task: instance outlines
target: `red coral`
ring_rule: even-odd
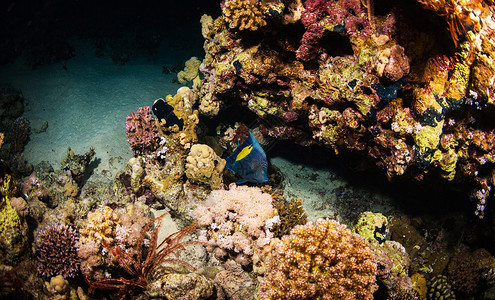
[[[158,133],[158,129],[156,125],[149,106],[139,107],[136,113],[132,112],[126,118],[126,133],[131,151],[138,155],[149,154],[155,151],[158,145],[159,140]]]

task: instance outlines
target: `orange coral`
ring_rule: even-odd
[[[260,286],[260,299],[372,299],[372,288],[374,284],[376,268],[369,245],[361,236],[354,234],[343,225],[334,220],[324,219],[318,219],[315,224],[309,222],[305,225],[298,225],[276,245],[268,264],[264,279]]]
[[[242,31],[243,30],[249,30],[254,31],[263,26],[266,25],[266,21],[264,19],[259,2],[256,0],[227,0],[222,10],[225,19],[229,25],[231,29],[237,28]]]

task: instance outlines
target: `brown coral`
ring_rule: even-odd
[[[315,223],[309,222],[305,225],[297,226],[277,244],[268,263],[268,269],[260,287],[260,299],[373,299],[371,289],[375,281],[376,266],[372,258],[372,253],[367,242],[359,236],[354,234],[343,225],[334,220],[324,219],[318,219]]]

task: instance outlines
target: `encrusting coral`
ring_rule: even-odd
[[[304,225],[299,225],[294,228],[289,235],[284,236],[276,245],[268,262],[267,270],[260,284],[260,299],[373,299],[372,292],[375,281],[376,266],[373,260],[373,256],[368,244],[362,237],[354,234],[345,226],[334,220],[324,219],[318,219],[315,223],[309,222]]]
[[[36,238],[36,269],[39,274],[45,277],[51,277],[61,275],[64,277],[75,277],[79,271],[79,259],[76,245],[79,239],[79,233],[69,225],[61,224],[54,224],[43,228],[38,234]]]
[[[222,172],[225,166],[226,161],[218,156],[212,148],[207,145],[201,144],[196,144],[191,147],[189,154],[186,159],[186,170],[185,172],[188,178],[193,181],[206,184],[212,188],[217,189],[219,188],[222,182]]]
[[[258,188],[254,187],[240,186],[232,185],[229,190],[215,190],[210,193],[205,202],[199,205],[193,212],[193,216],[198,220],[198,225],[206,229],[201,231],[199,241],[207,242],[209,251],[213,251],[218,258],[224,259],[228,257],[234,258],[236,262],[242,265],[246,265],[250,263],[255,247],[261,247],[269,243],[273,235],[270,231],[273,225],[279,221],[276,210],[272,204],[272,198],[270,194],[264,193]]]

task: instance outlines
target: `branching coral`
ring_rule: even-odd
[[[36,239],[36,269],[39,274],[45,277],[51,277],[61,275],[64,277],[73,277],[77,275],[79,270],[79,258],[77,252],[76,244],[79,238],[77,231],[70,226],[63,224],[54,224],[46,227],[39,232]]]
[[[376,266],[373,261],[372,254],[367,242],[357,235],[353,234],[346,227],[333,220],[319,219],[315,223],[309,222],[305,225],[298,225],[291,231],[290,235],[284,236],[276,246],[268,263],[268,268],[260,286],[260,299],[372,299],[372,287],[375,281]]]
[[[139,155],[148,154],[152,153],[157,148],[159,140],[158,135],[158,129],[149,106],[139,107],[136,113],[132,112],[126,118],[126,130],[127,140],[130,145],[130,150]]]
[[[250,263],[255,247],[260,247],[269,243],[269,239],[274,235],[270,232],[271,228],[277,221],[276,211],[272,205],[272,198],[270,194],[263,193],[259,188],[242,186],[233,187],[229,190],[216,190],[211,192],[205,203],[199,206],[193,213],[194,217],[198,220],[198,224],[206,229],[201,232],[200,240],[207,241],[209,245],[208,249],[213,250],[216,256],[220,258],[233,257],[239,264],[246,265]]]

